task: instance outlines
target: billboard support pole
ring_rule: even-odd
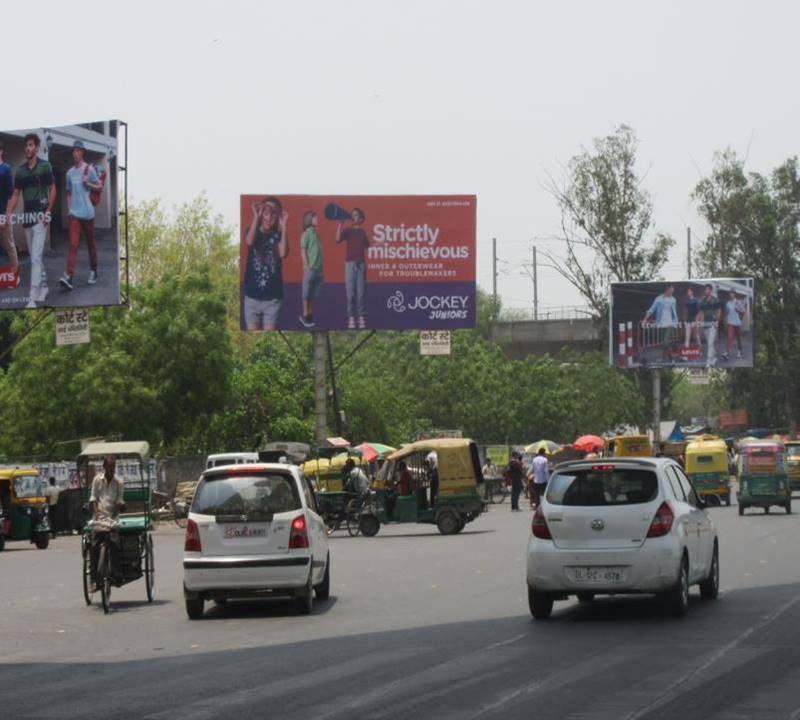
[[[326,397],[327,393],[326,376],[326,344],[327,333],[315,331],[313,332],[314,364],[315,423],[315,436],[318,447],[324,446],[327,435],[327,410]]]
[[[660,443],[661,439],[660,427],[661,421],[661,369],[656,367],[653,371],[653,430],[654,450],[657,443]]]
[[[691,228],[687,226],[687,279],[691,279],[692,275],[692,256],[691,233]]]
[[[119,121],[118,128],[124,128],[124,141],[123,145],[124,157],[124,163],[120,163],[119,156],[117,157],[118,169],[118,176],[124,173],[124,191],[122,194],[122,199],[124,206],[123,210],[118,211],[118,215],[123,217],[123,227],[124,255],[121,259],[124,263],[125,290],[121,295],[122,304],[126,305],[130,308],[130,276],[129,253],[129,225],[128,202],[128,187],[129,183],[128,168],[129,161],[128,152],[128,123],[123,121]]]
[[[338,400],[338,396],[336,386],[335,371],[333,359],[333,353],[329,333],[325,331],[325,339],[328,364],[330,375],[333,402],[334,406],[336,433],[340,438],[343,434],[342,429],[342,420]]]

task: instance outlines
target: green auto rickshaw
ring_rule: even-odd
[[[4,547],[6,541],[26,540],[36,545],[37,549],[45,549],[49,546],[50,528],[48,501],[45,494],[46,483],[35,468],[0,469],[0,552]]]
[[[791,490],[800,490],[800,440],[791,440],[784,443],[786,448],[787,460],[787,473],[789,477]]]
[[[485,510],[482,473],[476,444],[469,439],[430,439],[409,444],[388,456],[374,484],[374,501],[367,503],[361,516],[359,526],[363,535],[370,536],[377,534],[382,523],[428,523],[436,525],[440,533],[446,535],[458,533]]]
[[[717,438],[708,437],[688,443],[685,453],[685,469],[698,495],[704,499],[713,495],[730,507],[731,501],[731,496],[728,453],[725,441]]]
[[[739,486],[738,499],[740,516],[749,507],[763,507],[766,513],[770,513],[770,506],[775,505],[783,507],[787,513],[791,513],[791,491],[786,470],[785,451],[783,443],[776,441],[761,440],[744,443],[740,446],[739,459]]]

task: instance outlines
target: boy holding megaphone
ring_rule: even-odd
[[[369,246],[368,236],[362,227],[365,219],[365,214],[360,208],[354,208],[349,214],[341,208],[331,203],[325,208],[326,218],[338,220],[336,239],[337,244],[346,242],[346,256],[345,281],[347,301],[348,329],[366,329],[366,264],[365,251]],[[345,226],[348,220],[350,224]]]

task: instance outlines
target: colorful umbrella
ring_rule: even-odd
[[[395,451],[395,448],[384,444],[373,442],[364,442],[353,449],[358,452],[366,462],[370,462],[376,459],[383,459],[387,455]]]
[[[553,454],[559,451],[562,446],[552,441],[544,439],[529,445],[524,448],[525,453],[529,455],[534,455],[539,453],[540,448],[544,448],[546,454]]]
[[[594,452],[600,450],[605,446],[605,442],[601,437],[594,435],[585,435],[578,438],[572,445],[573,449],[588,452]]]

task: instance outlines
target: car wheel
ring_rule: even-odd
[[[450,535],[458,532],[459,518],[454,512],[448,510],[440,513],[436,521],[439,532],[444,535]]]
[[[325,571],[323,579],[320,585],[315,588],[316,599],[320,601],[326,601],[329,599],[330,591],[330,556],[328,556],[326,563]]]
[[[529,607],[532,617],[538,620],[547,619],[551,616],[554,601],[551,595],[542,592],[538,592],[529,586],[528,589],[528,597]]]
[[[198,620],[202,619],[204,610],[204,600],[201,598],[185,598],[185,604],[187,615],[190,620]]]
[[[374,515],[369,513],[360,515],[359,527],[361,534],[367,537],[373,537],[380,531],[380,520]]]
[[[580,603],[589,603],[593,601],[595,597],[594,593],[590,592],[582,592],[577,594],[577,598]]]
[[[719,576],[720,572],[719,565],[719,553],[717,544],[715,541],[712,558],[712,564],[707,578],[699,584],[702,599],[711,600],[718,598],[719,586]]]
[[[688,559],[685,554],[681,563],[678,581],[675,586],[665,594],[664,598],[670,613],[676,617],[680,617],[684,615],[688,612],[689,602],[689,570]]]
[[[303,595],[298,595],[295,599],[295,606],[298,613],[304,615],[309,615],[313,612],[314,591],[312,583],[312,576],[310,572],[307,584],[303,590],[302,589]]]

